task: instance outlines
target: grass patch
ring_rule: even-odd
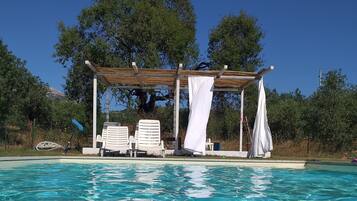
[[[39,151],[29,148],[17,146],[7,147],[6,150],[4,146],[0,146],[0,156],[65,156],[63,150],[61,149],[50,151]],[[80,152],[76,150],[71,150],[65,155],[69,156],[78,156],[82,155],[81,152]]]

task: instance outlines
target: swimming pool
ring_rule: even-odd
[[[36,164],[28,164],[6,168],[0,168],[0,200],[137,200],[194,200],[198,199],[219,200],[334,200],[338,198],[342,200],[357,200],[357,174],[306,169],[295,170],[258,167],[254,168],[234,166],[218,166],[195,164],[183,165],[161,164],[130,164],[122,163],[118,164],[102,163],[73,163],[69,162],[63,163],[46,161]]]

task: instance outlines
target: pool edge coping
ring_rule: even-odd
[[[136,158],[118,157],[114,158],[110,157],[101,157],[79,156],[19,156],[14,157],[0,157],[0,162],[32,161],[57,161],[65,163],[65,162],[84,163],[126,163],[143,164],[141,163],[150,164],[175,164],[216,165],[244,166],[245,167],[261,167],[280,168],[303,169],[305,168],[306,161],[302,160],[275,160],[253,159],[211,159],[189,158],[142,158],[140,157]]]
[[[334,171],[339,169],[350,172],[357,172],[357,165],[345,162],[329,161],[307,160],[294,160],[250,159],[221,159],[199,158],[155,158],[139,157],[135,158],[121,157],[108,157],[86,156],[15,156],[11,157],[0,157],[0,163],[7,162],[44,161],[56,161],[62,163],[113,163],[148,164],[166,164],[181,165],[185,164],[196,165],[225,166],[223,165],[230,166],[255,167],[280,168],[299,169],[314,168],[312,169],[330,170]]]

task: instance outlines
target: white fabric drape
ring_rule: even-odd
[[[262,77],[259,82],[259,86],[258,93],[259,91],[258,104],[257,111],[254,126],[252,140],[251,149],[250,147],[249,157],[264,157],[265,153],[269,152],[273,150],[273,145],[272,141],[271,132],[268,123],[266,107],[266,96],[264,88],[263,79]]]
[[[184,143],[184,147],[185,149],[194,153],[199,154],[205,155],[206,131],[211,106],[213,91],[214,77],[188,77],[189,99],[189,105],[190,109],[189,120]]]

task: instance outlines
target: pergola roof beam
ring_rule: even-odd
[[[226,70],[228,69],[228,65],[224,65],[224,66],[220,71],[216,77],[217,78],[221,78],[221,77]]]
[[[173,88],[176,84],[175,80],[180,78],[180,87],[188,87],[188,76],[206,76],[215,78],[214,87],[216,91],[218,89],[222,91],[228,90],[235,88],[243,89],[258,80],[264,75],[274,69],[272,67],[266,68],[256,72],[228,71],[226,65],[220,70],[197,71],[195,70],[182,70],[182,65],[180,65],[175,69],[144,69],[146,68],[139,69],[134,61],[131,68],[123,67],[98,67],[92,64],[88,61],[86,61],[87,66],[107,85],[139,86],[135,88],[143,88],[147,86],[152,87],[165,85]]]
[[[135,73],[131,68],[123,67],[115,67],[117,68],[109,67],[97,67],[97,70],[96,68],[98,74],[109,75],[120,75],[120,76],[124,75],[131,76],[135,75]],[[141,75],[152,75],[154,76],[159,75],[171,77],[175,77],[177,69],[174,70],[170,69],[141,69],[140,72]],[[180,76],[207,76],[216,77],[219,72],[220,71],[214,70],[205,71],[195,70],[180,70]],[[232,71],[226,71],[225,70],[224,75],[237,76],[256,76],[258,72],[254,72]]]
[[[92,70],[94,74],[98,76],[98,77],[105,85],[110,86],[110,84],[108,80],[107,80],[105,76],[101,76],[97,74],[97,72],[96,68],[90,61],[86,60],[85,59],[85,64]]]
[[[240,77],[236,76],[223,76],[225,75],[221,76],[220,78],[228,80],[230,79],[233,80],[254,80],[257,78],[254,76],[238,76]]]
[[[177,75],[181,77],[187,77],[191,75],[185,75],[181,73],[178,71],[175,75],[161,74],[152,75],[150,74],[140,74],[140,77],[147,78],[173,78],[177,76]],[[223,79],[242,80],[249,80],[257,78],[254,76],[237,76],[227,75],[223,75],[219,77]],[[118,76],[123,77],[131,77],[135,74],[127,73],[119,74],[101,73],[97,73],[98,76],[114,77]]]
[[[95,65],[92,65],[90,61],[86,60],[85,59],[85,63],[94,73],[98,72],[96,71],[96,67],[93,66]]]
[[[136,85],[115,85],[111,87],[113,88],[124,89],[145,89],[162,90],[170,90],[174,88],[175,87],[165,85],[163,86],[143,86],[143,87]],[[235,88],[223,88],[225,89],[219,88],[213,88],[213,91],[230,91],[234,92],[235,91],[239,91],[239,89]],[[188,87],[180,87],[181,90],[188,90]]]
[[[178,77],[180,72],[183,68],[183,64],[181,62],[178,67],[176,69],[176,77]]]
[[[257,76],[256,80],[258,80],[262,78],[263,76],[264,75],[272,71],[273,69],[274,71],[274,66],[269,66],[268,68],[264,68],[257,72]],[[255,80],[251,80],[253,81],[248,82],[240,87],[243,89],[249,86],[255,82]]]
[[[261,77],[266,74],[272,71],[273,69],[274,71],[274,66],[269,66],[268,68],[264,68],[259,71],[258,72],[257,74]]]
[[[139,72],[138,67],[137,67],[135,62],[132,62],[132,66],[135,73],[134,73],[136,80],[141,84],[139,85],[144,86],[145,84],[142,80]]]

